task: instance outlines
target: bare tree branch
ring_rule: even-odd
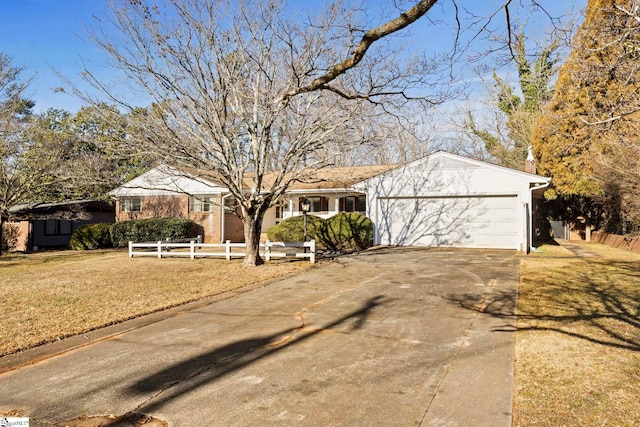
[[[326,85],[359,64],[364,57],[368,49],[378,40],[405,28],[426,14],[435,4],[437,0],[421,0],[414,6],[393,20],[385,23],[373,29],[367,31],[351,52],[350,57],[330,68],[328,72],[317,78],[307,85],[295,88],[283,94],[278,101],[285,101],[289,98],[301,93],[308,92],[320,89],[327,89]]]

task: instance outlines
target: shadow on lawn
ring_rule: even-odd
[[[155,373],[141,380],[129,387],[128,392],[134,395],[150,395],[149,399],[135,410],[149,412],[161,407],[170,401],[217,380],[251,364],[304,341],[323,331],[347,323],[351,323],[351,330],[356,330],[361,328],[369,315],[375,308],[385,303],[383,297],[379,295],[368,300],[358,309],[344,316],[325,326],[310,330],[306,330],[304,324],[297,328],[288,329],[264,336],[236,341],[215,349],[197,357],[177,363],[161,371]]]
[[[463,308],[498,318],[517,318],[517,331],[550,331],[585,340],[596,344],[638,352],[640,347],[640,267],[637,263],[600,260],[589,260],[566,266],[562,271],[545,271],[544,277],[549,279],[536,282],[536,278],[524,278],[525,284],[521,283],[517,314],[515,313],[516,293],[494,289],[480,305],[478,294],[451,295],[447,299]],[[505,326],[494,330],[513,332],[513,326]]]

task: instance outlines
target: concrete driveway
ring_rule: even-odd
[[[48,359],[0,374],[0,413],[20,414],[30,418],[30,426],[139,425],[153,417],[158,425],[181,426],[237,426],[262,425],[339,426],[511,426],[514,320],[518,257],[511,251],[378,248],[321,265],[303,274],[250,289],[206,305],[201,304],[173,312],[174,316],[155,322],[138,320],[135,327]],[[91,416],[121,416],[129,413],[123,420],[101,425]]]

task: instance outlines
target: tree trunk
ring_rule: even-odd
[[[5,220],[4,219],[1,215],[0,217],[0,256],[2,256],[3,252],[3,239],[4,237],[3,232]]]
[[[260,239],[263,220],[266,209],[259,207],[252,212],[247,212],[243,210],[244,238],[245,236],[246,252],[243,264],[245,266],[257,266],[265,263],[260,254]]]

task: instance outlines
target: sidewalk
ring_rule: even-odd
[[[587,249],[579,243],[572,241],[556,239],[556,242],[561,246],[565,248],[575,255],[575,256],[589,258],[595,258],[599,257],[599,255]]]

